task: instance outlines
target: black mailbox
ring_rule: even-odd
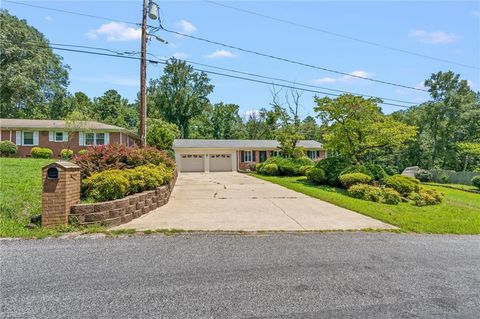
[[[59,171],[57,167],[51,167],[47,169],[47,178],[50,179],[58,179],[59,177]]]

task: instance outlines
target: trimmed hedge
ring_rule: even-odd
[[[325,171],[322,169],[314,167],[315,168],[311,168],[306,172],[307,180],[315,184],[324,184],[326,181]]]
[[[73,162],[80,166],[82,180],[97,172],[114,169],[129,169],[144,165],[151,164],[158,165],[163,164],[172,169],[172,171],[175,167],[175,162],[169,157],[167,153],[152,147],[143,148],[135,147],[128,147],[124,145],[114,144],[109,145],[93,146],[89,148],[87,152],[83,154],[80,153],[73,157]]]
[[[74,151],[69,149],[62,149],[60,153],[61,158],[64,159],[71,159],[73,157],[74,153]]]
[[[266,175],[277,175],[278,173],[278,166],[275,164],[267,164],[262,167],[262,173]]]
[[[420,181],[417,179],[412,177],[400,175],[397,174],[386,178],[384,181],[384,185],[389,188],[391,188],[397,191],[403,196],[407,196],[413,192],[418,192],[420,189]]]
[[[471,181],[473,185],[480,189],[480,176],[477,176],[473,177]]]
[[[31,155],[33,158],[50,159],[53,157],[53,151],[50,149],[48,148],[34,147],[31,150]]]
[[[357,184],[352,186],[348,190],[348,194],[353,197],[359,199],[376,202],[379,202],[392,205],[398,205],[401,201],[401,197],[399,193],[393,189],[389,188],[383,188],[371,185],[365,184]]]
[[[6,140],[0,142],[0,156],[3,157],[7,157],[16,154],[17,150],[18,152],[18,148],[13,142]]]
[[[307,172],[313,168],[314,168],[314,165],[304,165],[299,168],[299,171],[300,175],[305,176],[307,175]]]
[[[372,178],[372,177],[366,174],[362,173],[350,173],[346,174],[340,175],[339,179],[342,185],[347,189],[356,184],[367,184],[371,182]]]
[[[444,199],[444,195],[440,192],[436,190],[432,189],[420,189],[417,193],[413,193],[410,195],[410,199],[413,200],[415,205],[418,206],[423,206],[440,204]]]
[[[95,201],[107,201],[122,198],[127,195],[154,189],[162,185],[169,183],[173,178],[173,170],[167,167],[163,164],[157,165],[149,164],[130,169],[120,170],[116,169],[112,170],[107,170],[95,173],[86,179],[82,181],[83,191],[85,197],[93,199]]]
[[[257,171],[262,174],[269,174],[265,172],[265,167],[268,165],[275,164],[277,167],[277,173],[274,175],[287,176],[298,176],[303,175],[304,172],[301,171],[301,167],[308,166],[313,166],[314,162],[307,157],[293,158],[271,157],[257,167]]]
[[[321,160],[317,163],[315,167],[321,169],[325,172],[326,182],[327,183],[332,186],[341,186],[340,182],[338,178],[341,172],[347,168],[351,164],[349,160],[341,157],[328,157],[328,158]]]
[[[339,177],[343,175],[355,173],[359,173],[370,176],[372,180],[374,178],[373,174],[370,171],[365,165],[361,165],[357,164],[358,165],[353,165],[349,166],[342,171],[339,176]]]

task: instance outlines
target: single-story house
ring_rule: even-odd
[[[173,145],[177,166],[181,172],[212,172],[231,171],[246,170],[249,166],[266,161],[269,157],[278,156],[280,143],[275,140],[219,140],[197,139],[175,139]],[[300,140],[296,145],[305,148],[307,156],[313,160],[319,160],[326,157],[326,153],[321,143],[311,140]]]
[[[68,125],[66,121],[62,120],[40,120],[18,119],[0,119],[1,140],[8,140],[16,144],[18,147],[17,157],[30,157],[32,147],[43,147],[51,149],[55,157],[60,157],[61,150],[68,147],[76,153],[81,149],[85,149],[93,145],[116,144],[123,144],[128,146],[135,145],[138,139],[135,133],[123,128],[94,121],[81,121],[77,122],[73,125]]]

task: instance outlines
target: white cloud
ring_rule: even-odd
[[[260,110],[252,109],[245,112],[245,117],[249,118],[250,117],[255,117],[259,116],[260,112],[258,111]]]
[[[421,82],[416,85],[415,86],[416,89],[426,90],[428,88],[426,87],[425,86],[423,81]]]
[[[172,55],[172,56],[177,59],[184,59],[188,57],[188,54],[181,52],[177,52]]]
[[[221,49],[223,50],[217,50],[214,52],[210,54],[205,56],[205,57],[210,59],[221,58],[232,58],[236,56],[231,52],[226,50]]]
[[[53,21],[53,18],[51,16],[47,16],[46,15],[45,20],[51,22],[49,21]]]
[[[137,27],[137,29],[130,27],[124,23],[115,22],[112,22],[101,25],[98,29],[89,30],[86,34],[90,39],[96,39],[100,36],[105,36],[107,41],[124,41],[139,40],[141,37],[141,29]]]
[[[325,78],[320,78],[313,81],[314,83],[318,84],[335,83],[337,80],[335,78],[327,77],[323,77]]]
[[[94,76],[76,77],[75,79],[79,81],[91,83],[106,83],[114,85],[123,86],[131,86],[138,87],[140,82],[138,78],[127,77],[123,76],[109,75],[106,75],[102,76]]]
[[[351,72],[350,71],[349,75],[345,75],[337,78],[327,77],[317,79],[313,81],[316,84],[324,84],[331,83],[344,82],[348,82],[360,79],[357,77],[370,78],[374,75],[373,74],[366,71],[360,70],[356,70]]]
[[[467,82],[471,89],[475,90],[477,86],[478,85],[474,82],[470,80],[467,80]]]
[[[179,31],[183,33],[188,34],[194,33],[197,29],[193,24],[185,20],[179,20],[175,25]]]
[[[424,43],[433,44],[447,44],[456,41],[457,37],[454,33],[448,33],[440,31],[433,32],[429,32],[425,30],[414,30],[410,32],[410,37],[416,38],[419,41]]]

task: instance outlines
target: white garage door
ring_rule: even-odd
[[[180,171],[183,172],[204,172],[204,155],[194,154],[181,154],[180,157]]]
[[[213,172],[225,172],[232,171],[232,161],[231,154],[210,154],[209,157],[209,163],[210,171]]]

